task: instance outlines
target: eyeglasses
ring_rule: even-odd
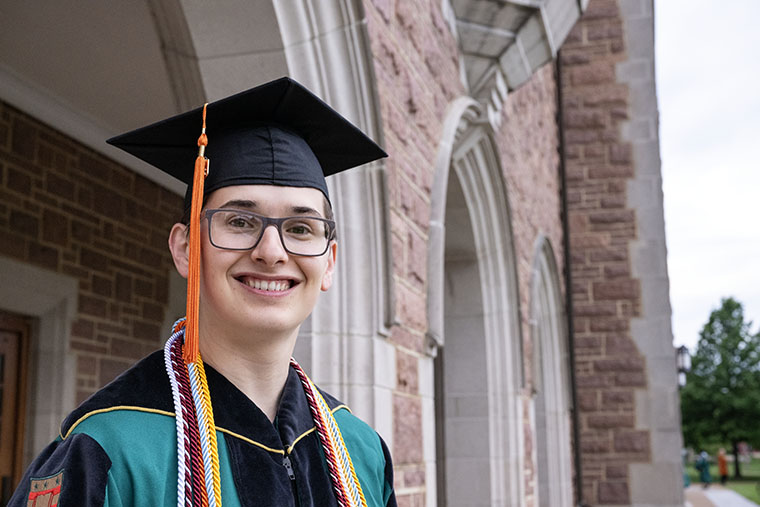
[[[276,226],[283,248],[290,254],[302,256],[321,256],[327,251],[330,241],[335,237],[335,221],[316,217],[300,216],[277,218],[272,218],[241,210],[231,209],[210,209],[205,211],[204,215],[208,220],[208,229],[209,239],[212,245],[218,248],[230,250],[250,250],[256,247],[260,241],[266,228],[272,225]]]

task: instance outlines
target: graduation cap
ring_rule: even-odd
[[[305,87],[287,76],[209,104],[205,107],[208,144],[205,154],[211,162],[205,184],[205,193],[230,185],[262,184],[318,188],[329,198],[324,177],[387,156],[375,142]],[[203,106],[193,110],[112,138],[106,141],[188,184],[184,208],[190,208],[192,194],[193,162],[198,152],[196,141],[203,119]]]
[[[317,188],[329,199],[325,177],[388,155],[361,131],[306,88],[290,78],[284,77],[190,111],[109,139],[107,143],[114,145],[188,184],[184,209],[190,209],[190,250],[184,356],[187,363],[199,361],[197,332],[199,291],[200,251],[200,214],[204,196],[213,191],[227,186],[258,184]]]

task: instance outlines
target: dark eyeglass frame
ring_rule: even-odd
[[[304,257],[318,257],[324,255],[329,248],[331,242],[335,239],[336,233],[336,225],[335,221],[321,217],[300,215],[277,218],[268,217],[250,211],[231,208],[221,208],[217,209],[207,209],[202,216],[208,220],[208,233],[209,241],[214,247],[225,250],[242,251],[252,250],[256,248],[260,242],[266,229],[271,225],[274,225],[278,233],[283,248],[288,254]],[[220,212],[233,212],[254,217],[262,221],[262,226],[258,236],[252,246],[247,248],[230,248],[217,245],[213,240],[211,232],[213,215]],[[282,233],[282,224],[287,221],[293,219],[303,219],[318,220],[326,225],[327,233],[326,238],[327,240],[325,248],[321,253],[315,254],[307,254],[292,252],[286,245]]]

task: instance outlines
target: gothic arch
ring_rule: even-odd
[[[460,98],[450,106],[437,159],[431,201],[431,224],[428,257],[428,343],[431,356],[437,356],[432,369],[436,385],[434,401],[423,416],[427,424],[436,424],[436,450],[426,449],[425,455],[429,467],[437,466],[438,490],[448,504],[507,505],[518,506],[523,504],[522,449],[522,411],[518,393],[521,383],[521,352],[516,267],[506,190],[490,124],[480,121],[483,109],[471,98]]]
[[[533,403],[535,426],[535,443],[534,448],[537,473],[537,488],[538,506],[572,505],[573,501],[571,436],[571,392],[569,352],[561,294],[559,273],[551,244],[546,237],[540,236],[536,243],[533,263],[531,287],[530,327],[533,345],[534,396]]]

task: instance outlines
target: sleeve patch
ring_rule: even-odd
[[[64,470],[61,471],[51,476],[40,478],[31,478],[31,482],[30,491],[28,499],[27,507],[57,507],[59,501],[60,493],[63,482]]]

